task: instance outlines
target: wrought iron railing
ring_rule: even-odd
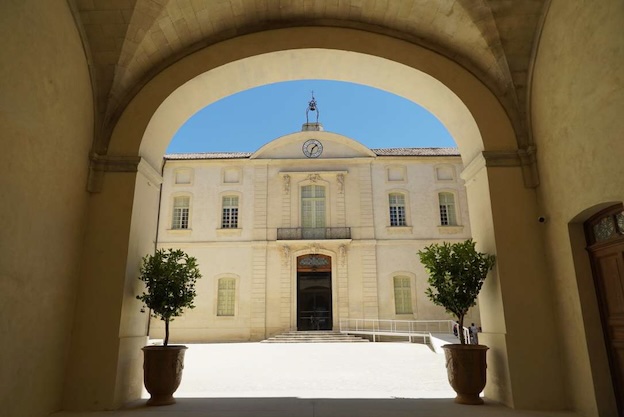
[[[300,240],[323,239],[351,239],[350,227],[325,227],[321,228],[277,228],[277,240]]]

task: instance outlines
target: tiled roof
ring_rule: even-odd
[[[181,153],[167,154],[163,157],[168,160],[184,160],[207,159],[237,159],[248,158],[253,154],[250,152],[206,152],[204,153]]]
[[[379,156],[461,156],[457,148],[379,148],[370,150]]]
[[[379,148],[370,150],[378,156],[461,156],[457,148]],[[206,152],[204,153],[181,153],[167,154],[163,157],[168,160],[190,160],[213,159],[245,159],[250,157],[254,153],[248,152]]]

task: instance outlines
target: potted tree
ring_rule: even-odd
[[[460,344],[449,344],[442,346],[445,352],[449,382],[457,394],[455,402],[463,404],[484,404],[479,395],[485,386],[486,380],[486,356],[487,346],[474,344],[467,344],[464,335],[463,328],[464,318],[470,308],[476,304],[476,300],[487,274],[493,267],[495,263],[495,256],[475,251],[475,241],[470,239],[463,242],[452,243],[433,244],[418,252],[421,262],[429,274],[428,282],[430,286],[426,291],[427,296],[434,304],[444,307],[448,313],[453,314],[457,319]]]
[[[180,384],[183,367],[184,354],[187,347],[180,345],[169,345],[169,324],[176,317],[180,316],[185,308],[194,308],[193,301],[196,295],[195,288],[196,279],[201,278],[196,259],[191,257],[181,250],[167,249],[160,249],[153,255],[148,255],[143,258],[139,279],[145,283],[146,291],[135,297],[144,303],[144,307],[149,308],[152,316],[165,321],[165,336],[163,345],[146,346],[142,349],[144,353],[144,383],[151,396],[146,405],[164,405],[176,403],[173,394]]]

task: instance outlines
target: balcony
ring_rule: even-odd
[[[322,228],[277,228],[277,240],[309,240],[332,239],[351,239],[350,227],[324,227]]]

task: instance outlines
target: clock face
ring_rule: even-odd
[[[305,142],[302,149],[305,156],[312,158],[316,158],[320,156],[323,150],[323,147],[320,141],[316,139],[310,139]]]

